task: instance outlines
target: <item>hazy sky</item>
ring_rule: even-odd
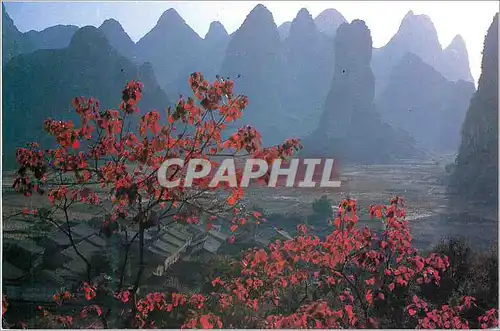
[[[135,42],[138,40],[154,26],[162,13],[169,8],[175,8],[184,19],[200,36],[204,37],[212,21],[216,20],[221,21],[230,34],[239,27],[251,9],[258,3],[264,4],[273,14],[276,24],[279,25],[285,21],[291,21],[302,7],[306,7],[314,18],[326,8],[334,8],[340,11],[348,21],[358,18],[364,20],[370,28],[374,46],[379,47],[387,43],[397,30],[405,14],[411,9],[416,14],[426,14],[431,18],[438,32],[440,42],[444,48],[449,44],[455,35],[460,34],[464,37],[468,48],[472,74],[477,83],[480,73],[481,55],[485,33],[499,7],[499,1],[368,1],[295,1],[291,2],[279,1],[213,1],[162,1],[148,2],[144,1],[72,2],[4,2],[7,11],[20,31],[39,30],[58,24],[71,24],[79,26],[90,25],[98,26],[107,18],[116,18]]]

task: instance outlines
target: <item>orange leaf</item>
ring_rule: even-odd
[[[210,323],[207,315],[204,315],[200,317],[200,323],[203,329],[211,329],[213,328],[213,324]]]
[[[338,229],[340,228],[340,218],[335,218],[334,223],[333,221],[334,226]]]

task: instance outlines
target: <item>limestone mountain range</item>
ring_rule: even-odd
[[[354,141],[365,150],[374,150],[376,140],[389,145],[384,160],[397,159],[399,151],[406,157],[422,157],[424,152],[448,152],[456,150],[460,140],[460,130],[471,97],[475,92],[465,42],[461,36],[456,36],[448,47],[443,48],[438,41],[437,32],[429,17],[409,12],[403,19],[397,32],[385,46],[373,49],[369,28],[359,19],[349,23],[336,9],[327,9],[314,18],[306,9],[301,9],[293,20],[277,26],[271,12],[263,5],[256,5],[236,31],[230,35],[220,22],[212,22],[208,32],[202,39],[173,8],[165,11],[151,30],[135,43],[117,20],[110,18],[84,36],[89,46],[95,41],[106,39],[106,51],[93,53],[95,63],[114,60],[126,67],[128,74],[135,78],[147,68],[147,79],[154,92],[150,105],[168,101],[175,102],[180,95],[189,95],[188,80],[190,72],[201,71],[211,81],[218,75],[236,79],[236,92],[248,95],[250,102],[242,120],[235,125],[251,124],[261,132],[266,145],[275,144],[291,137],[299,137],[309,142],[326,137],[357,137]],[[78,31],[86,28],[59,25],[40,31],[20,32],[3,7],[2,24],[3,45],[4,91],[18,77],[29,77],[46,67],[51,57],[68,57]],[[17,111],[4,112],[4,116],[24,116],[28,105],[35,105],[32,100],[24,100],[35,96],[18,94],[2,104]],[[48,89],[51,83],[70,76],[54,66],[48,77],[40,76],[36,83]],[[92,71],[88,60],[80,57],[81,61],[64,58],[66,71]],[[347,44],[338,38],[340,29],[360,29]],[[123,86],[125,77],[109,72],[106,80],[110,86]],[[94,79],[104,80],[98,75],[88,75],[84,86],[100,86]],[[381,162],[380,157],[353,158],[353,162]],[[345,57],[346,52],[352,52],[352,59],[337,63],[337,56]],[[46,105],[51,109],[65,103],[59,100]],[[345,104],[338,91],[352,97]],[[370,122],[377,123],[368,131],[379,138],[365,134]],[[343,118],[348,118],[350,125],[339,125]],[[21,67],[24,60],[34,65]],[[16,144],[24,141],[21,135]],[[322,143],[335,144],[327,139]],[[109,68],[120,68],[109,63]],[[40,118],[49,114],[41,113]],[[332,153],[340,149],[332,148]]]

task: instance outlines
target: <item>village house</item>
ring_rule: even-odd
[[[149,240],[147,250],[149,254],[147,261],[150,266],[148,269],[151,275],[162,276],[165,271],[170,268],[170,266],[178,261],[182,254],[186,252],[188,247],[191,245],[193,236],[182,228],[182,226],[177,224],[173,224],[166,228]]]

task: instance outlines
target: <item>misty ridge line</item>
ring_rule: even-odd
[[[115,18],[106,19],[98,28],[108,39],[113,47],[126,57],[139,64],[149,62],[153,64],[156,76],[161,86],[171,98],[184,91],[172,91],[175,85],[179,86],[179,82],[167,82],[163,74],[173,71],[169,69],[158,69],[159,58],[147,50],[153,40],[166,44],[165,52],[174,45],[186,43],[192,47],[196,47],[196,51],[221,53],[218,57],[226,55],[228,44],[255,12],[268,12],[267,19],[280,36],[280,48],[286,47],[287,43],[293,42],[294,36],[303,28],[310,29],[308,19],[312,22],[317,33],[327,39],[330,44],[334,42],[337,28],[348,21],[341,13],[334,9],[326,9],[313,19],[306,8],[301,8],[292,22],[286,22],[277,27],[272,14],[264,5],[259,4],[251,11],[238,29],[229,35],[221,22],[215,21],[211,23],[208,31],[203,39],[191,28],[175,9],[171,8],[163,12],[154,27],[135,43]],[[397,32],[384,47],[373,49],[372,67],[377,80],[377,93],[382,90],[388,80],[393,63],[388,66],[378,62],[397,62],[407,52],[413,53],[429,64],[451,81],[461,80],[474,82],[471,72],[467,49],[464,39],[458,34],[444,50],[439,41],[436,30],[430,18],[425,15],[416,15],[410,10],[403,19]],[[19,32],[3,7],[5,19],[11,21],[12,27],[20,35],[17,39],[21,38],[21,53],[31,52],[37,49],[63,48],[68,44],[72,35],[80,28],[69,25],[57,25],[38,32],[33,30],[25,33]],[[192,63],[183,63],[193,71],[201,71],[209,77],[215,76],[211,69],[207,71],[203,62],[212,60],[208,54],[208,58],[200,58],[194,69]],[[328,56],[334,56],[333,49],[316,49],[317,52],[328,52]],[[217,59],[214,64],[220,66],[216,72],[220,74],[222,62]],[[60,31],[60,41],[55,42],[56,30]],[[180,77],[169,77],[168,79],[178,81]],[[219,50],[214,48],[214,43],[218,45]],[[160,40],[164,34],[167,39]],[[181,60],[189,62],[189,58]],[[37,39],[44,39],[40,43]],[[186,78],[182,77],[182,84]]]
[[[141,40],[145,37],[159,24],[162,19],[162,17],[168,13],[172,16],[178,16],[181,22],[187,26],[201,39],[206,40],[212,29],[218,29],[222,28],[231,38],[244,22],[233,32],[230,35],[225,28],[223,23],[217,20],[211,22],[209,29],[203,38],[202,36],[191,27],[174,8],[168,8],[158,19],[155,26],[141,37],[134,41],[118,20],[112,17],[109,17],[103,21],[99,27],[108,24],[118,24],[125,34],[129,37],[131,42],[137,45]],[[348,22],[342,14],[337,10],[333,8],[327,8],[315,17],[314,20],[319,31],[331,37],[335,35],[335,31],[328,29],[332,26],[336,26],[336,29],[342,23]],[[278,26],[275,22],[273,17],[273,21],[277,27],[282,39],[286,39],[293,21],[286,21]],[[55,27],[73,27],[80,28],[82,27],[69,24],[58,24],[39,30],[33,29],[22,33],[27,34],[38,32],[43,32],[54,28]],[[451,49],[458,43],[464,43],[464,47],[467,52],[465,42],[460,34],[457,34],[453,39],[448,46],[444,47],[441,46],[442,50]],[[415,15],[411,9],[402,20],[402,23],[406,17],[414,15],[422,17],[433,25],[432,20],[425,14]],[[386,44],[380,47],[374,47],[374,50],[383,48],[392,41],[390,39]],[[303,8],[298,12],[296,18],[300,12],[302,10],[308,12],[307,9]],[[259,4],[257,6],[265,7],[265,5]],[[6,9],[3,7],[4,13]],[[93,25],[85,25],[88,26],[95,26]]]
[[[317,24],[317,28],[323,33],[330,34],[331,32],[324,28],[327,24],[333,22],[327,22],[331,19],[331,15],[337,16],[337,17],[345,22],[348,22],[339,11],[333,8],[327,8],[317,15],[314,19]],[[24,33],[41,32],[58,26],[75,27],[79,28],[84,27],[68,24],[57,24],[41,29],[33,29],[25,31]],[[176,13],[201,39],[206,39],[210,29],[203,36],[191,27],[174,8],[169,8],[163,12],[171,11]],[[292,21],[286,21],[278,25],[275,23],[279,30],[285,32],[291,27]],[[113,21],[118,23],[121,25],[120,21],[113,17],[109,17],[100,24],[103,25],[107,21]],[[221,26],[226,30],[223,23],[217,20],[211,22],[210,26],[215,24]],[[455,38],[461,38],[461,34],[457,34],[453,40],[445,47],[442,48],[444,49],[453,45]],[[145,36],[150,32],[148,31],[135,41],[131,38],[132,42],[136,44]],[[420,16],[424,16],[431,20],[426,14],[420,14]],[[407,13],[413,15],[413,10],[411,10]],[[376,49],[384,47],[385,45],[373,48]],[[238,28],[230,34],[231,37],[239,27]],[[123,28],[124,32],[129,35],[127,31]],[[99,27],[96,25],[89,25],[92,26]],[[161,17],[157,21],[156,25],[161,18]]]

